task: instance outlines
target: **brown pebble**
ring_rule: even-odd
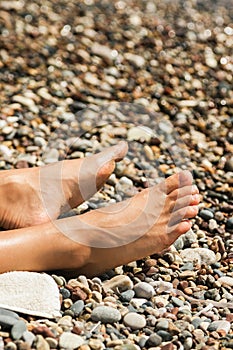
[[[29,165],[27,161],[21,160],[19,161],[18,161],[15,167],[18,169],[27,168],[29,168]]]
[[[83,300],[83,301],[87,299],[88,295],[79,287],[74,287],[72,291],[72,299],[75,301],[79,300]]]
[[[44,326],[38,326],[34,328],[33,327],[32,331],[35,335],[39,335],[39,334],[43,336],[44,337],[50,337],[55,338],[55,335],[54,334],[48,327]]]
[[[229,314],[226,315],[226,320],[230,322],[233,322],[233,313]]]

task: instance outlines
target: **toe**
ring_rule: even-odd
[[[198,206],[196,205],[191,205],[174,211],[171,216],[168,226],[170,226],[170,227],[184,219],[187,219],[195,217],[198,213]]]
[[[192,174],[188,171],[185,170],[173,175],[166,179],[163,185],[166,193],[169,194],[172,192],[185,186],[189,186],[192,185],[193,179]]]
[[[170,210],[175,211],[189,206],[193,206],[199,204],[200,198],[198,194],[193,194],[195,195],[188,194],[190,195],[183,196],[177,199],[176,201],[172,202],[171,207],[170,205]]]

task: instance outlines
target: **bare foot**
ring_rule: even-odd
[[[145,190],[139,193],[131,199],[110,206],[100,210],[95,210],[79,216],[63,219],[33,227],[3,232],[1,236],[0,255],[0,273],[11,269],[41,271],[62,269],[69,273],[84,273],[90,276],[100,273],[109,269],[152,254],[160,252],[171,245],[178,237],[188,231],[192,225],[188,219],[194,217],[198,211],[199,196],[197,187],[192,185],[192,177],[189,172],[185,171],[168,178],[160,184]]]
[[[86,200],[90,198],[95,192],[101,188],[114,169],[115,163],[123,158],[127,151],[127,144],[121,141],[118,145],[108,148],[102,152],[86,158],[74,160],[67,160],[37,168],[10,170],[0,172],[0,195],[1,199],[0,206],[0,227],[11,229],[36,225],[56,219],[62,213],[76,207]]]

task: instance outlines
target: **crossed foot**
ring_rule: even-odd
[[[0,177],[0,190],[4,191],[6,198],[0,208],[0,223],[7,228],[24,227],[16,230],[3,231],[1,235],[0,258],[0,272],[12,270],[31,270],[35,271],[56,270],[65,270],[70,273],[84,273],[91,276],[128,262],[139,259],[151,254],[160,252],[171,245],[178,237],[188,231],[191,226],[189,219],[194,217],[198,211],[199,196],[197,187],[192,184],[193,180],[191,174],[187,171],[183,171],[170,177],[159,184],[139,193],[132,198],[105,208],[94,210],[85,214],[65,219],[55,220],[58,215],[68,207],[76,206],[93,194],[97,188],[101,187],[113,170],[115,162],[122,158],[127,150],[127,143],[121,143],[98,154],[81,160],[66,161],[36,169],[13,171],[8,178]],[[9,208],[12,197],[14,201]]]

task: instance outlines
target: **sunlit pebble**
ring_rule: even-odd
[[[67,24],[68,25],[66,25],[62,28],[61,32],[60,32],[62,36],[67,36],[71,30],[71,26]]]
[[[220,60],[220,62],[223,66],[224,65],[228,63],[228,59],[226,57],[222,57]]]
[[[54,66],[50,66],[49,65],[48,70],[50,73],[54,72],[55,69]]]
[[[124,9],[126,7],[126,3],[123,1],[118,1],[115,5],[116,8],[120,10]]]
[[[194,30],[195,28],[195,24],[193,22],[189,22],[187,25],[187,28],[190,30]]]
[[[9,31],[6,29],[5,28],[2,32],[2,36],[5,37],[9,36]]]
[[[176,35],[175,31],[174,30],[170,30],[168,33],[168,35],[170,38],[174,38]]]
[[[114,58],[116,58],[118,55],[118,51],[116,50],[112,50],[111,52],[111,56]]]
[[[84,3],[89,6],[93,5],[93,0],[85,0]]]
[[[211,36],[212,34],[211,30],[210,29],[206,29],[204,32],[204,36],[207,38]]]
[[[225,34],[229,35],[233,35],[233,28],[232,28],[228,26],[224,28],[224,30]]]
[[[60,87],[67,87],[67,85],[68,85],[66,81],[61,81],[60,85],[62,86]]]
[[[225,100],[221,100],[220,104],[221,102],[221,105],[225,106],[226,105],[226,101]]]

